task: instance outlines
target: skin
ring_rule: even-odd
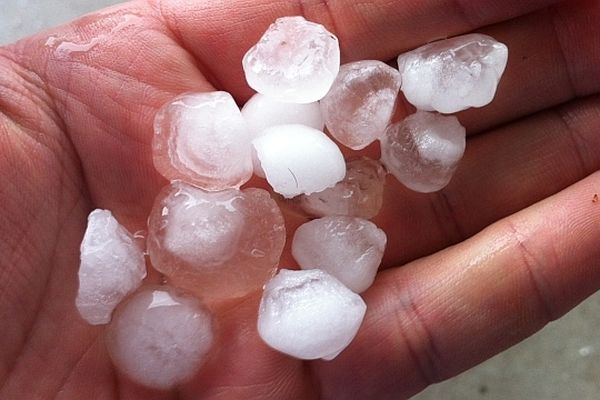
[[[70,24],[0,49],[0,327],[0,398],[193,399],[325,399],[406,398],[428,386],[462,372],[523,339],[559,317],[600,288],[600,204],[595,196],[600,189],[600,3],[596,1],[486,0],[419,0],[350,2],[245,0],[232,1],[150,0],[129,3],[87,16]],[[339,36],[344,61],[394,58],[397,54],[437,38],[475,31],[487,33],[510,46],[510,62],[494,103],[486,108],[466,111],[458,116],[470,134],[465,158],[451,184],[439,193],[428,195],[412,193],[390,180],[384,209],[377,221],[390,236],[385,267],[364,297],[370,309],[358,336],[348,349],[332,362],[301,362],[272,351],[256,336],[255,319],[260,292],[218,309],[218,347],[192,382],[165,393],[140,387],[113,369],[104,346],[103,327],[91,327],[81,320],[74,307],[80,244],[90,210],[107,207],[132,231],[143,229],[154,197],[167,182],[154,171],[150,153],[153,116],[159,106],[181,92],[221,89],[231,92],[241,105],[251,95],[240,66],[243,54],[277,16],[300,14],[325,25]],[[85,48],[60,44],[68,42],[87,45],[87,52],[65,51]]]

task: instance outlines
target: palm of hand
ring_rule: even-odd
[[[600,183],[600,176],[592,174],[600,165],[598,129],[600,125],[600,70],[599,29],[593,22],[600,14],[600,6],[589,0],[519,17],[544,2],[512,2],[477,13],[468,6],[423,2],[412,8],[376,1],[368,5],[288,3],[242,2],[228,7],[164,1],[130,3],[0,50],[0,201],[3,207],[0,217],[0,322],[4,333],[0,349],[0,398],[84,398],[302,398],[404,398],[430,383],[454,375],[529,335],[576,304],[599,287],[600,214],[591,196]],[[436,37],[461,33],[504,19],[515,19],[484,29],[509,45],[512,59],[495,103],[485,109],[468,111],[459,117],[473,136],[459,173],[447,189],[436,195],[417,195],[389,182],[384,210],[376,221],[390,236],[385,266],[408,265],[383,271],[365,297],[370,309],[357,340],[333,362],[301,362],[275,353],[259,341],[254,326],[259,292],[221,311],[217,350],[195,381],[169,394],[142,389],[114,371],[104,348],[102,329],[88,326],[78,316],[74,304],[80,242],[90,208],[109,208],[132,231],[143,229],[153,199],[165,181],[155,172],[150,158],[151,121],[157,108],[175,95],[187,91],[227,90],[242,102],[250,96],[239,67],[242,54],[276,16],[302,13],[337,30],[345,59],[386,58]],[[576,41],[577,37],[588,37],[590,44]]]

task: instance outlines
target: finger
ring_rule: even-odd
[[[597,22],[600,18],[600,2],[586,0],[574,2],[565,2],[541,11],[483,29],[482,31],[507,44],[509,48],[509,60],[506,71],[501,81],[496,98],[490,105],[480,109],[471,109],[460,114],[459,119],[467,128],[469,134],[477,133],[516,119],[576,98],[598,93],[600,89],[600,26]]]
[[[429,194],[414,193],[404,188],[392,178],[388,177],[383,210],[374,221],[385,230],[388,236],[388,244],[383,265],[399,265],[466,239],[490,224],[498,220],[562,190],[600,168],[600,135],[600,96],[594,96],[545,112],[485,134],[468,139],[466,154],[450,184],[440,192]]]
[[[276,2],[269,0],[245,0],[234,3],[224,2],[217,5],[190,0],[156,2],[167,24],[187,49],[216,77],[219,85],[244,100],[252,94],[244,79],[240,66],[243,55],[260,37],[265,30],[276,18],[287,15],[303,15],[309,19],[323,24],[340,38],[343,60],[372,59],[389,60],[401,52],[432,40],[467,32],[490,24],[509,19],[552,4],[557,1],[530,0],[526,1],[513,0],[501,2],[486,0],[475,3],[463,0],[421,1],[404,0],[400,2],[373,0],[366,2],[303,0]]]
[[[455,375],[518,342],[538,330],[551,320],[557,319],[600,287],[600,202],[595,201],[595,196],[600,190],[600,173],[595,173],[581,182],[546,200],[495,224],[468,241],[403,267],[384,272],[377,278],[375,286],[366,295],[369,311],[359,335],[348,350],[332,363],[323,363],[317,366],[325,398],[405,398],[421,390],[427,385]],[[368,373],[369,379],[360,379]]]
[[[257,292],[232,305],[226,306],[217,312],[215,342],[209,359],[197,376],[179,389],[180,399],[205,399],[209,400],[254,399],[276,400],[281,399],[308,399],[317,398],[309,374],[302,361],[289,357],[270,348],[260,339],[256,327],[257,312],[261,294]]]

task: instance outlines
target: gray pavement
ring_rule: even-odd
[[[110,5],[119,3],[119,0],[3,0],[0,6],[0,44],[4,44],[12,42],[22,37],[65,22],[84,14]]]
[[[443,383],[433,386],[413,399],[417,400],[468,400],[477,399],[502,400],[600,400],[600,294],[596,294],[559,321],[551,324],[539,333],[524,342],[459,376]],[[119,2],[115,0],[4,0],[0,17],[0,44],[9,43],[21,37],[64,22],[90,11]]]

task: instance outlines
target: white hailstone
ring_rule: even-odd
[[[332,275],[349,288],[357,293],[361,293],[372,285],[384,253],[387,240],[385,233],[373,223],[367,220],[359,218],[342,216],[330,216],[308,222],[302,225],[297,229],[292,242],[292,254],[302,269],[320,269]]]
[[[359,150],[367,146],[383,135],[394,111],[401,84],[401,76],[399,71],[380,61],[370,60],[364,60],[342,65],[339,73],[331,89],[321,102],[322,110],[328,130],[339,142],[355,150]]]
[[[245,122],[238,107],[229,93],[222,92],[183,94],[161,108],[156,115],[154,126],[153,154],[155,167],[163,176],[170,180],[182,180],[207,190],[216,191],[239,187],[252,176],[251,139]]]
[[[388,171],[407,187],[418,192],[428,193],[440,190],[448,184],[464,153],[466,142],[466,131],[455,116],[444,116],[439,114],[419,111],[400,122],[392,125],[387,129],[386,134],[381,140],[381,158]]]
[[[338,39],[321,25],[307,21],[300,16],[279,18],[267,30],[258,43],[247,52],[243,59],[243,67],[248,85],[258,92],[281,101],[293,103],[309,103],[317,101],[324,97],[330,88],[339,70],[340,62],[340,51]]]
[[[93,325],[105,324],[109,322],[114,308],[128,295],[138,288],[146,275],[146,270],[143,252],[136,243],[134,238],[124,227],[119,224],[110,211],[97,209],[91,212],[88,218],[88,225],[81,246],[81,262],[79,272],[79,287],[76,299],[76,305],[81,316],[88,322]]]
[[[318,102],[304,104],[286,103],[275,100],[267,96],[257,93],[245,104],[241,111],[247,123],[250,132],[253,138],[259,137],[265,129],[275,126],[290,124],[298,124],[307,126],[322,131],[324,127],[324,122],[320,107]],[[255,152],[253,152],[254,173],[263,178],[265,177]]]
[[[179,293],[169,287],[164,286],[142,290],[118,308],[108,330],[107,347],[110,356],[117,369],[139,384],[156,389],[169,389],[192,378],[203,363],[214,341],[211,315],[203,309],[195,298]]]
[[[360,327],[366,311],[366,305],[360,296],[350,290],[332,276],[319,269],[302,271],[281,270],[265,287],[258,314],[258,331],[260,336],[270,347],[296,358],[309,360],[322,358],[328,360],[333,359],[350,344]]]
[[[298,124],[308,126],[318,130],[323,130],[324,126],[323,116],[318,102],[302,104],[281,102],[264,95],[257,93],[247,101],[241,111],[246,121],[250,132],[256,137],[263,131],[268,128],[279,125],[294,124]]]
[[[495,95],[499,81],[506,67],[508,58],[508,50],[505,45],[486,35],[480,34],[469,34],[431,43],[399,56],[398,61],[399,69],[402,75],[402,89],[408,101],[421,110],[453,113],[472,107],[481,107],[490,103]]]
[[[253,145],[267,180],[274,190],[287,198],[291,198],[301,194],[308,194],[321,191],[333,186],[344,178],[346,171],[346,167],[343,155],[337,145],[321,131],[301,125],[281,125],[266,129],[259,138],[254,139]]]
[[[298,203],[304,211],[314,216],[320,217],[332,215],[345,215],[370,219],[374,217],[380,212],[383,202],[383,197],[386,173],[380,162],[365,158],[349,161],[346,165],[347,172],[344,179],[333,187],[320,192],[307,195],[298,196]]]

